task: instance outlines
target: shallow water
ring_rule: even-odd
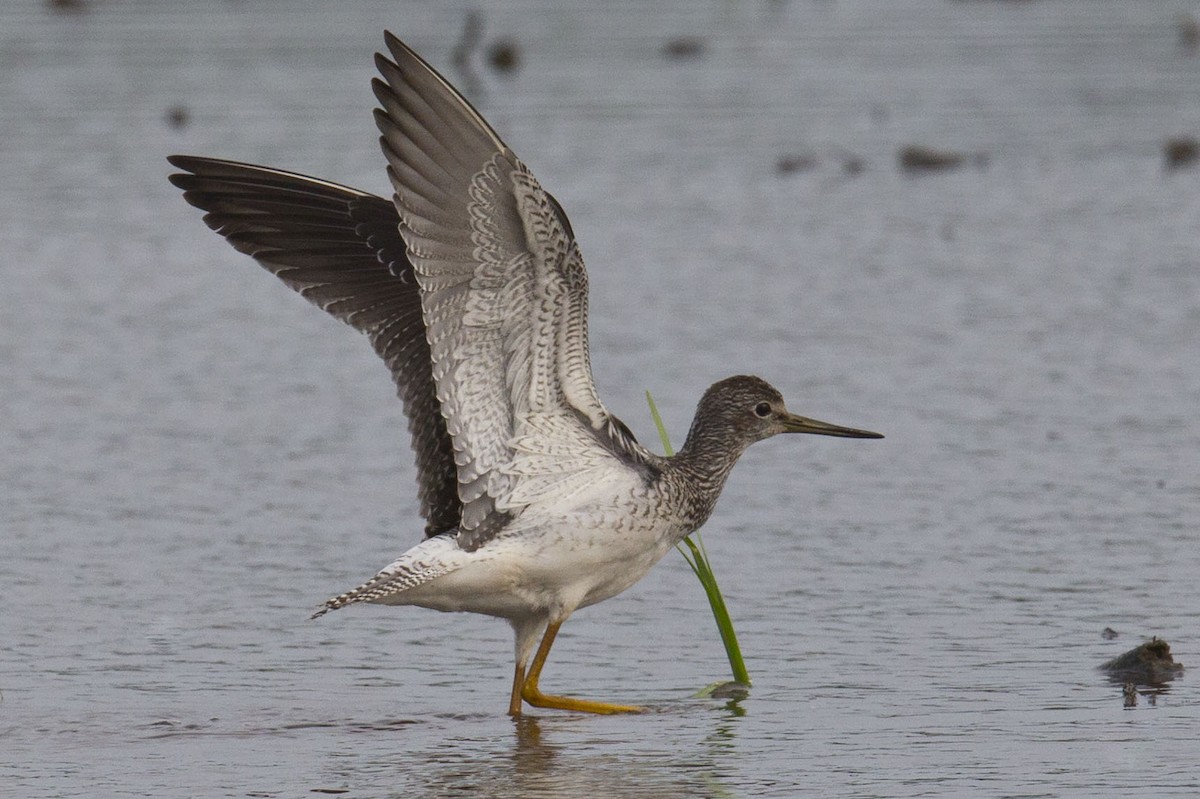
[[[591,268],[593,361],[604,399],[647,443],[657,440],[641,397],[649,387],[678,439],[704,386],[733,370],[762,374],[784,390],[794,411],[887,433],[885,441],[774,440],[747,453],[705,533],[755,678],[750,698],[733,704],[691,696],[728,672],[701,590],[674,554],[623,597],[582,612],[565,627],[545,677],[546,688],[654,707],[650,715],[601,719],[540,712],[516,725],[504,716],[512,642],[503,623],[406,609],[357,608],[309,623],[315,605],[367,576],[420,537],[406,435],[387,374],[360,337],[317,312],[217,239],[166,182],[165,154],[189,151],[277,165],[385,192],[370,113],[371,56],[390,27],[443,68],[463,26],[464,3],[193,3],[109,2],[66,15],[32,3],[0,10],[0,275],[0,486],[0,783],[6,796],[446,796],[925,796],[1196,795],[1200,706],[1190,673],[1129,707],[1095,666],[1155,633],[1188,665],[1196,660],[1200,611],[1199,271],[1200,170],[1165,170],[1161,147],[1169,136],[1200,134],[1200,59],[1180,46],[1176,14],[1199,3],[802,2],[508,5],[485,16],[485,41],[512,35],[523,45],[521,70],[499,77],[476,59],[478,105],[567,208]],[[983,155],[958,170],[914,177],[897,169],[896,152],[912,143]],[[704,52],[692,61],[664,58],[662,43],[681,34],[703,37]],[[811,157],[813,168],[778,175],[780,156]],[[174,106],[188,111],[183,129],[166,122]]]

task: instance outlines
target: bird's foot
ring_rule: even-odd
[[[541,708],[598,714],[615,714],[638,713],[646,712],[646,708],[633,705],[622,705],[541,693],[536,685],[531,686],[527,684],[521,691],[521,697],[531,705]]]

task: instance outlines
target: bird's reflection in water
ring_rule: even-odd
[[[516,775],[525,772],[536,774],[545,773],[554,767],[554,761],[557,755],[556,748],[543,742],[542,737],[541,723],[538,718],[527,715],[523,715],[514,719],[515,744],[512,753],[513,770]]]
[[[596,725],[596,719],[572,717],[542,718],[526,715],[512,721],[512,738],[507,746],[500,739],[447,741],[451,747],[432,752],[420,770],[425,780],[426,796],[467,795],[528,797],[532,799],[602,796],[618,799],[662,799],[666,797],[719,797],[732,795],[718,780],[719,763],[729,758],[732,733],[727,723],[715,737],[711,728],[686,730],[672,723],[672,735],[665,735],[657,725]]]

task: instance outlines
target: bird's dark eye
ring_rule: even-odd
[[[769,403],[765,402],[760,402],[754,407],[754,414],[760,418],[765,418],[769,416],[771,412],[771,407]]]

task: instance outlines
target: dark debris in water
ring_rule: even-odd
[[[1182,12],[1177,16],[1176,25],[1179,45],[1182,50],[1189,54],[1195,53],[1200,45],[1200,24],[1194,16],[1186,12]]]
[[[866,169],[866,162],[861,158],[854,155],[846,155],[842,162],[842,170],[844,174],[852,176],[861,174]]]
[[[512,73],[521,66],[521,53],[520,48],[516,41],[511,39],[499,39],[488,48],[487,60],[490,67],[498,73]]]
[[[1116,639],[1120,635],[1117,631],[1110,627],[1105,627],[1101,633],[1101,637],[1105,640],[1112,640]]]
[[[1166,169],[1173,170],[1189,166],[1195,163],[1200,156],[1200,141],[1191,137],[1177,137],[1167,140],[1164,146],[1164,158]]]
[[[673,60],[695,59],[704,55],[706,50],[706,43],[702,38],[691,36],[679,36],[667,40],[662,46],[661,51],[662,55]]]
[[[776,161],[774,170],[777,176],[785,177],[815,170],[821,166],[822,160],[817,154],[799,152],[797,153],[786,153],[779,156]],[[832,158],[840,160],[841,173],[846,176],[857,176],[866,170],[866,163],[863,158],[851,153],[843,153]]]
[[[775,169],[777,174],[782,175],[788,175],[811,170],[815,168],[818,164],[818,160],[815,155],[807,154],[789,154],[780,156],[777,160]]]
[[[179,130],[187,127],[190,121],[190,111],[186,106],[177,104],[170,107],[166,110],[164,117],[166,124],[172,129]]]
[[[472,59],[482,40],[484,22],[482,13],[477,10],[470,10],[465,14],[463,29],[459,39],[452,51],[451,60],[458,72],[463,90],[468,96],[478,98],[480,87],[479,79],[472,65]]]
[[[898,155],[898,162],[901,169],[906,172],[935,171],[955,169],[962,165],[966,157],[960,153],[934,149],[927,147],[915,145],[910,145],[901,149]]]
[[[1107,674],[1111,681],[1126,684],[1158,686],[1180,677],[1184,669],[1183,665],[1175,661],[1171,655],[1169,642],[1154,636],[1151,640],[1102,664],[1099,668]]]
[[[86,10],[86,3],[82,0],[47,0],[47,5],[51,11],[58,13],[79,13]]]
[[[920,145],[908,145],[900,149],[897,158],[899,167],[903,171],[910,174],[953,170],[968,164],[981,168],[987,165],[988,157],[983,153],[968,153],[937,149]]]

